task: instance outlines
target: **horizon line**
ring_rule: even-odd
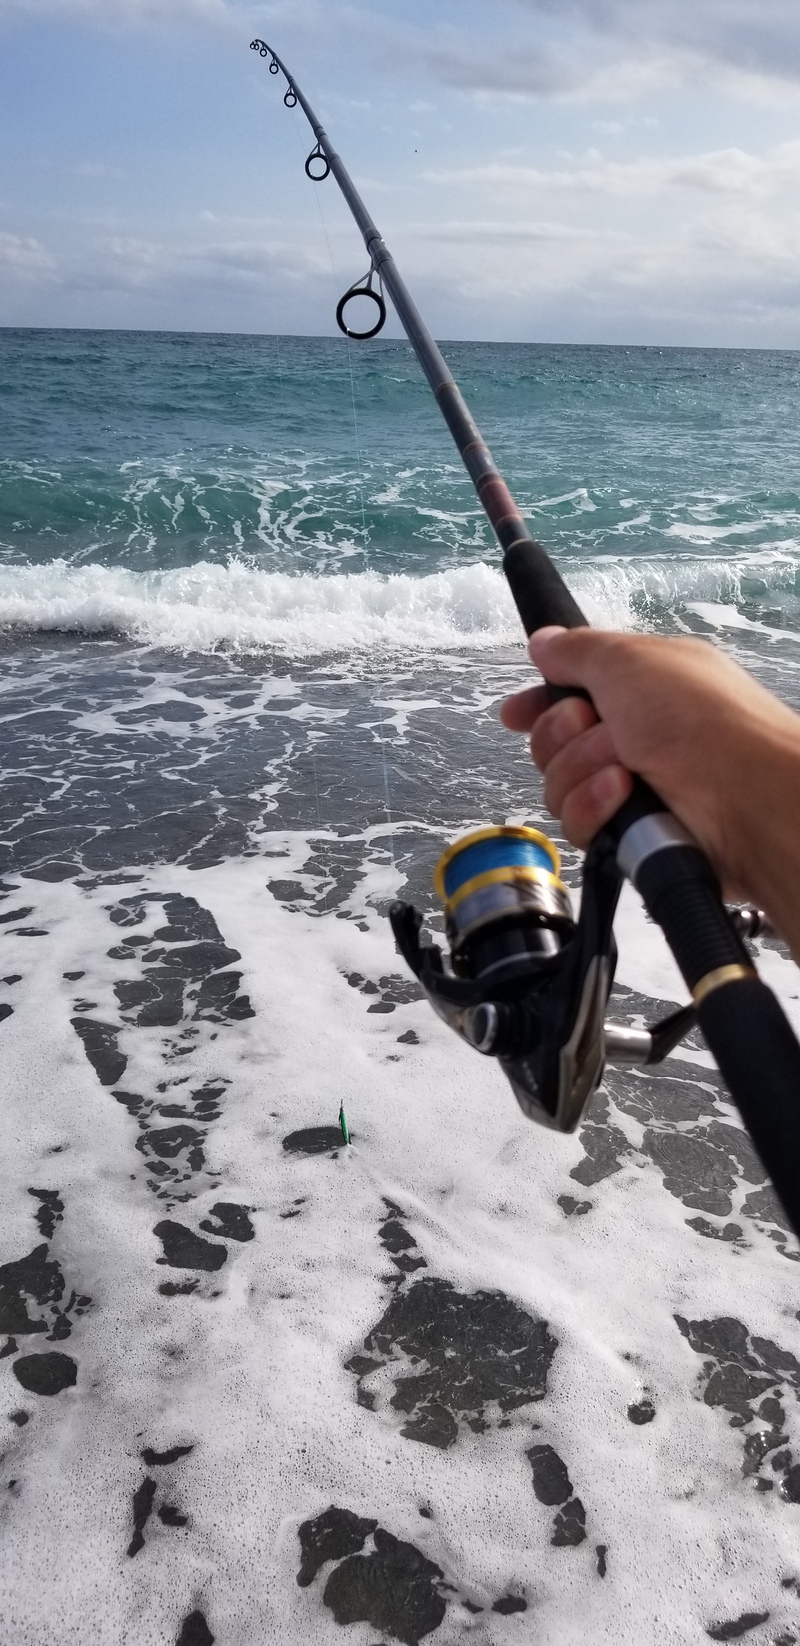
[[[679,343],[590,342],[440,337],[435,340],[443,346],[502,348],[623,349],[654,352],[733,353],[776,353],[787,354],[800,352],[800,345],[716,344]],[[336,333],[257,332],[222,329],[98,326],[22,325],[0,322],[0,333],[78,333],[99,336],[127,336],[203,338],[228,338],[270,340],[324,341],[345,345],[351,340]],[[414,350],[407,336],[370,339],[374,342],[402,345]]]

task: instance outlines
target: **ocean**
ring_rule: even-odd
[[[575,1137],[553,1136],[524,1120],[499,1069],[460,1046],[427,1005],[395,950],[386,910],[401,894],[441,930],[431,871],[444,846],[473,825],[528,819],[554,836],[575,889],[580,856],[560,838],[523,744],[498,727],[498,701],[531,674],[492,538],[408,345],[313,338],[0,330],[1,937],[0,1020],[4,1096],[0,1292],[3,1449],[0,1619],[14,1646],[325,1646],[387,1643],[687,1646],[705,1638],[785,1646],[800,1636],[800,1324],[796,1243],[705,1048],[696,1033],[657,1071],[611,1071]],[[795,436],[800,354],[450,343],[443,351],[523,511],[594,623],[709,637],[800,708],[800,479]],[[614,1016],[642,1024],[686,996],[661,936],[625,890]],[[760,942],[759,967],[800,1027],[798,974],[779,940]],[[343,1103],[352,1141],[336,1130]]]

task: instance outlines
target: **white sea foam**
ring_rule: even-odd
[[[41,1646],[43,1607],[56,1615],[63,1646],[94,1640],[164,1646],[195,1606],[229,1645],[329,1646],[378,1638],[376,1627],[341,1631],[321,1598],[331,1564],[308,1590],[297,1587],[298,1524],[334,1504],[376,1519],[395,1536],[414,1544],[481,1608],[473,1639],[501,1646],[532,1637],[548,1646],[590,1638],[598,1646],[693,1645],[719,1620],[769,1612],[769,1640],[797,1625],[797,1599],[778,1579],[796,1569],[796,1507],[741,1480],[742,1435],[698,1396],[699,1363],[673,1319],[731,1316],[797,1354],[796,1269],[750,1226],[745,1250],[696,1237],[653,1163],[638,1155],[590,1189],[591,1216],[565,1218],[557,1196],[582,1192],[569,1174],[583,1154],[580,1140],[537,1129],[521,1116],[498,1067],[458,1046],[424,1001],[372,1016],[349,974],[378,978],[398,968],[387,923],[377,919],[368,894],[391,895],[400,878],[387,863],[383,883],[352,894],[358,921],[314,920],[288,910],[265,888],[269,869],[303,876],[323,842],[287,832],[268,841],[276,857],[223,864],[197,873],[172,866],[149,871],[147,889],[198,897],[239,951],[256,1017],[197,1040],[193,1068],[232,1081],[207,1145],[219,1185],[173,1214],[196,1231],[218,1197],[249,1205],[257,1238],[230,1251],[224,1268],[192,1296],[163,1297],[157,1285],[181,1272],[156,1266],[161,1248],[151,1229],[164,1209],[146,1187],[134,1120],[98,1083],[69,1024],[76,968],[104,1020],[117,1020],[114,980],[132,962],[107,959],[109,888],[22,882],[47,937],[34,944],[10,931],[7,964],[25,975],[14,1014],[4,1025],[7,1104],[1,1261],[17,1260],[36,1241],[28,1184],[59,1189],[66,1213],[52,1245],[69,1283],[95,1299],[64,1347],[78,1360],[78,1385],[52,1400],[26,1400],[32,1421],[6,1435],[8,1496],[2,1600],[20,1646]],[[358,1405],[347,1363],[388,1304],[390,1262],[377,1240],[387,1198],[400,1207],[432,1274],[469,1293],[501,1290],[559,1340],[544,1400],[441,1449],[403,1437],[401,1411]],[[586,1508],[588,1538],[580,1549],[551,1548],[552,1510],[535,1499],[525,1451],[531,1442],[555,1445]],[[180,1532],[151,1515],[142,1551],[126,1561],[134,1492],[145,1478],[141,1448],[194,1447],[174,1468],[153,1470],[159,1496],[189,1518]],[[186,1062],[166,1064],[163,1028],[123,1030],[137,1091],[185,1091]],[[289,1129],[334,1122],[343,1097],[356,1142],[336,1160],[287,1155],[280,1142]],[[670,987],[651,928],[631,927],[627,900],[621,934],[638,989]],[[476,1624],[454,1597],[436,1641],[451,1646]],[[494,1597],[511,1591],[528,1596],[527,1619],[492,1613]],[[647,1389],[657,1416],[644,1430],[625,1415]],[[6,1412],[21,1404],[10,1356],[0,1370]],[[628,1114],[619,1118],[636,1148],[643,1128]],[[597,1578],[596,1545],[608,1549],[607,1578]],[[795,1446],[797,1406],[787,1403],[787,1428]],[[397,1035],[413,1027],[418,1043],[400,1046]]]
[[[374,648],[429,651],[491,648],[519,640],[518,620],[500,570],[481,561],[425,575],[363,573],[322,576],[267,571],[234,556],[224,565],[207,563],[147,573],[97,564],[73,565],[59,558],[44,564],[0,567],[0,626],[86,635],[121,632],[143,643],[201,652],[227,649],[244,653],[269,648],[294,656]],[[757,577],[762,589],[794,587],[797,563],[785,553],[766,550],[745,559],[679,557],[663,561],[618,557],[563,564],[564,574],[591,621],[602,626],[637,627],[654,615],[697,600],[731,604],[747,592],[747,579]]]
[[[0,623],[38,630],[57,630],[86,634],[120,631],[142,642],[204,652],[223,647],[242,652],[271,647],[295,655],[380,646],[427,649],[498,645],[518,636],[518,624],[501,574],[482,563],[418,578],[403,574],[385,577],[374,571],[325,577],[262,571],[232,557],[226,566],[207,564],[145,574],[93,564],[76,568],[59,559],[38,567],[5,567],[0,570]]]

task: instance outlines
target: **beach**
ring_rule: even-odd
[[[498,701],[531,673],[488,530],[407,346],[295,338],[1,331],[0,579],[3,739],[0,1029],[5,1090],[0,1269],[4,1515],[0,1615],[19,1646],[187,1646],[400,1641],[688,1646],[702,1638],[786,1645],[800,1635],[800,1336],[796,1242],[697,1032],[657,1071],[611,1071],[576,1136],[555,1136],[524,1119],[499,1068],[458,1043],[431,1011],[395,949],[386,913],[397,895],[415,902],[441,936],[432,867],[449,841],[480,824],[529,821],[555,838],[570,888],[580,888],[580,856],[560,838],[523,745],[498,727]],[[793,353],[452,344],[443,349],[526,516],[594,623],[707,636],[800,707],[800,491],[790,439],[800,363]],[[661,936],[625,889],[613,1016],[640,1026],[687,997]],[[758,942],[758,965],[800,1028],[798,974],[778,938]]]

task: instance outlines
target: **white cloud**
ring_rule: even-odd
[[[237,37],[268,33],[274,28],[327,33],[332,19],[320,0],[0,0],[0,21],[38,24],[46,20],[81,25],[105,32],[132,30],[176,31],[191,26],[212,33],[226,32]]]
[[[777,215],[771,220],[745,196],[727,195],[714,218],[656,211],[647,234],[624,213],[604,212],[589,221],[576,195],[577,212],[570,218],[563,198],[564,218],[518,219],[505,223],[497,216],[386,226],[401,267],[426,316],[442,336],[571,337],[576,340],[619,335],[628,340],[771,343],[800,332],[800,221]],[[336,296],[324,249],[309,247],[301,235],[233,231],[230,239],[217,237],[227,226],[220,222],[190,245],[177,238],[111,234],[78,248],[66,245],[54,256],[40,241],[0,235],[0,317],[7,323],[147,325],[198,329],[332,331]],[[47,299],[30,322],[19,295],[38,291]]]
[[[699,0],[602,0],[521,0],[515,0],[520,9],[538,19],[557,17],[600,37],[619,39],[640,56],[660,48],[684,51],[705,62],[724,64],[743,72],[795,78],[800,77],[800,13],[795,0]]]
[[[13,279],[32,281],[40,280],[49,276],[55,267],[54,259],[37,239],[0,232],[0,269]]]
[[[113,235],[100,238],[82,256],[63,254],[58,261],[58,280],[72,290],[127,290],[139,292],[192,283],[249,283],[269,289],[277,282],[300,282],[328,274],[328,266],[322,253],[287,240],[240,239],[191,242],[152,240],[133,236]]]
[[[765,199],[787,190],[795,191],[800,183],[800,141],[782,144],[763,157],[733,148],[681,158],[648,157],[622,162],[591,153],[568,167],[550,168],[497,164],[426,172],[426,181],[449,187],[457,186],[489,192],[502,191],[507,201],[534,193],[573,193],[631,199],[640,196],[651,198],[659,191],[672,190],[713,195],[740,195]]]
[[[494,30],[435,24],[424,30],[397,25],[394,49],[442,82],[458,89],[493,96],[544,98],[553,97],[623,102],[682,87],[707,90],[710,78],[742,94],[774,97],[778,85],[796,86],[800,79],[800,7],[795,0],[508,0],[504,10],[494,5]],[[385,24],[381,52],[387,51],[390,25]]]
[[[156,23],[160,25],[179,24],[189,20],[218,21],[227,19],[232,12],[227,0],[0,0],[0,17],[33,21],[46,18],[61,22],[76,21],[115,27]]]
[[[556,222],[484,221],[471,219],[464,221],[446,221],[440,224],[426,224],[408,227],[405,233],[421,241],[440,241],[452,243],[500,244],[505,245],[517,242],[559,242],[581,240],[595,240],[608,237],[608,231]]]

